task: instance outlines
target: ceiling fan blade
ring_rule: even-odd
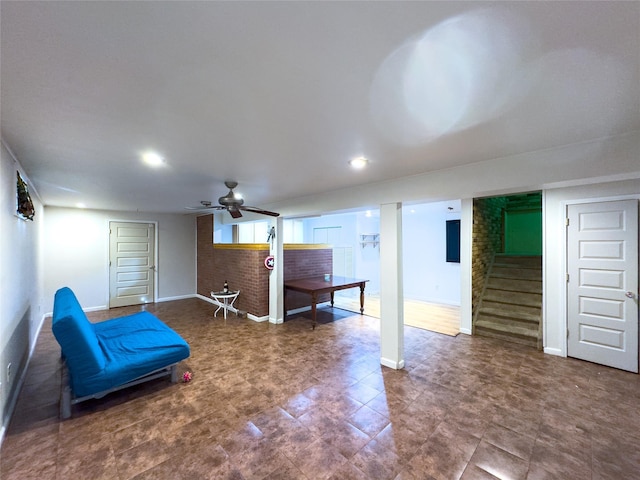
[[[239,209],[259,214],[267,215],[275,217],[277,217],[281,214],[278,213],[265,210],[256,207],[246,206],[240,206]]]
[[[230,206],[226,208],[231,215],[233,219],[242,217],[242,214],[238,208],[234,206]]]
[[[217,210],[223,209],[225,208],[220,206],[214,205],[210,205],[212,206],[192,206],[184,207],[185,210],[197,211],[208,210],[216,209]]]

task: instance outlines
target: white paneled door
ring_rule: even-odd
[[[638,373],[638,200],[617,201],[572,205],[568,207],[568,233],[567,237],[568,279],[567,301],[568,305],[568,356]]]
[[[116,307],[149,303],[154,301],[155,261],[155,224],[145,223],[121,222],[110,222],[110,262],[109,275],[110,289],[109,308]]]

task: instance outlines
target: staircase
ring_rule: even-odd
[[[533,347],[542,350],[541,320],[542,304],[542,260],[540,256],[513,256],[497,254],[488,275],[483,295],[480,301],[474,323],[474,334],[496,338]]]

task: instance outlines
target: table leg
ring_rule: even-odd
[[[227,298],[224,298],[224,308],[223,306],[224,312],[224,318],[226,321],[227,317],[228,301],[228,299]]]
[[[365,283],[361,283],[360,286],[360,313],[363,314],[364,310],[364,295]]]
[[[314,330],[316,326],[316,309],[317,295],[314,291],[314,293],[312,293],[312,306],[311,304],[312,312],[312,329]]]
[[[283,305],[284,315],[284,319],[286,319],[287,313],[287,302],[286,304],[287,296],[287,287],[283,288]]]
[[[331,301],[331,307],[335,306],[334,305],[334,297],[335,291],[331,291],[330,293]]]

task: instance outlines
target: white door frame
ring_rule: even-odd
[[[569,205],[606,202],[625,200],[636,200],[640,201],[640,194],[627,194],[623,195],[602,197],[590,197],[586,198],[569,200],[562,203],[563,213],[563,219],[567,218]],[[563,228],[562,251],[562,259],[563,269],[566,275],[568,264],[568,228]],[[563,332],[568,332],[568,288],[562,289],[562,310],[564,314],[562,325],[563,325]],[[568,356],[568,340],[565,333],[562,345],[563,350],[561,354],[564,358]],[[543,300],[545,297],[545,285],[543,281]],[[546,243],[546,238],[544,235],[544,227],[543,229],[543,238]],[[544,207],[543,209],[543,227],[544,225]],[[638,270],[640,273],[640,262],[639,260]],[[543,244],[543,252],[545,247]],[[566,288],[566,280],[564,283]]]
[[[110,242],[109,244],[110,236],[109,231],[111,222],[132,223],[140,223],[153,224],[155,232],[154,239],[154,244],[153,246],[154,250],[155,268],[153,272],[154,290],[153,297],[153,303],[157,303],[158,299],[158,286],[159,260],[158,239],[159,237],[158,222],[150,220],[142,220],[122,219],[112,218],[106,220],[107,243],[106,256],[106,282],[107,288],[105,305],[109,308],[110,292],[110,269],[109,265],[110,259]]]

